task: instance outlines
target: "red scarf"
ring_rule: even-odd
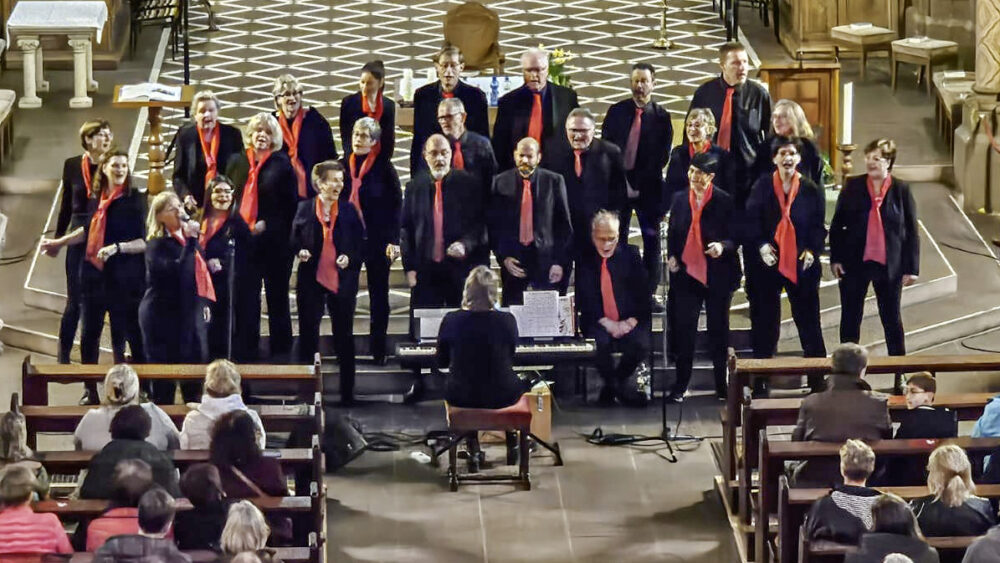
[[[376,144],[365,158],[361,165],[360,169],[355,175],[356,165],[356,153],[351,153],[349,157],[349,170],[351,185],[351,190],[348,201],[356,207],[363,226],[365,224],[360,202],[360,191],[363,179],[373,166],[377,155]]]
[[[250,168],[249,173],[243,191],[239,212],[252,232],[255,230],[258,214],[258,187],[257,185],[259,172],[272,153],[269,149],[260,161],[255,163],[255,152],[253,148],[249,148],[246,153]]]
[[[212,302],[216,301],[216,296],[213,283],[211,277],[207,264],[201,252],[197,248],[194,250],[195,258],[195,266],[194,270],[197,292],[199,296]],[[173,238],[179,242],[182,247],[186,247],[187,241],[180,232],[172,233]]]
[[[691,143],[688,144],[689,154],[689,158],[692,158],[696,154],[694,145]],[[707,152],[711,149],[712,145],[710,140],[706,142],[706,146],[704,151],[700,151],[699,154]]]
[[[282,131],[284,139],[288,146],[288,155],[295,171],[298,183],[298,198],[305,199],[308,197],[306,185],[306,171],[304,166],[298,157],[298,143],[305,111],[301,106],[293,121],[293,123],[290,128],[286,119],[281,115],[278,116],[278,121]]]
[[[85,186],[87,197],[90,197],[92,186],[92,174],[90,168],[91,163],[89,154],[85,153],[81,159],[81,170],[82,176]],[[63,189],[67,189],[65,185]]]
[[[118,185],[113,187],[110,191],[102,194],[97,209],[92,217],[88,233],[86,251],[86,259],[99,270],[103,271],[105,263],[97,258],[98,251],[104,246],[108,209],[111,203],[124,195],[124,185]]]
[[[873,261],[883,265],[887,264],[885,235],[883,221],[881,214],[881,208],[892,182],[891,175],[887,174],[882,182],[881,193],[876,195],[873,183],[870,178],[865,179],[871,200],[871,206],[868,219],[865,248],[863,257],[863,261]]]
[[[691,222],[688,234],[681,258],[685,265],[689,275],[707,287],[707,259],[705,253],[705,247],[702,237],[700,221],[702,213],[712,196],[714,186],[710,185],[703,194],[701,205],[697,206],[696,197],[694,191],[689,189],[689,203],[691,210]]]
[[[202,221],[200,232],[199,243],[202,249],[207,249],[207,244],[221,229],[225,223],[227,218],[224,212],[213,213],[209,210],[209,215]]]
[[[368,98],[363,92],[361,93],[362,103],[362,112],[368,117],[374,118],[374,119],[379,122],[383,114],[383,92],[380,87],[376,97],[376,104],[374,110],[370,107]]]
[[[333,293],[337,293],[339,289],[339,271],[336,263],[337,257],[337,251],[333,239],[333,232],[339,212],[339,206],[336,200],[331,204],[329,222],[324,220],[321,198],[317,196],[315,207],[316,218],[322,226],[323,236],[322,249],[318,261],[316,276],[317,282]]]
[[[784,192],[782,179],[779,172],[775,171],[772,176],[772,184],[775,196],[781,209],[781,218],[776,229],[774,239],[778,246],[779,258],[778,271],[793,283],[797,283],[797,259],[798,255],[796,234],[795,229],[790,217],[791,207],[798,193],[800,185],[800,174],[795,172],[791,180],[791,187],[787,196]]]
[[[212,179],[218,174],[217,171],[218,164],[217,162],[220,139],[220,127],[217,123],[212,132],[210,141],[207,145],[202,128],[196,127],[202,152],[206,163],[205,186],[207,187]]]

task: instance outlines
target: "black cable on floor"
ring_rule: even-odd
[[[992,260],[1000,262],[1000,259],[993,255],[980,252],[963,248],[941,241],[937,241],[940,246],[943,246],[954,250],[973,255],[992,259]]]

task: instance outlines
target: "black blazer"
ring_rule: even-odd
[[[351,140],[354,123],[359,119],[366,116],[362,110],[361,92],[356,92],[343,98],[341,102],[339,124],[344,157],[351,155],[352,150]],[[383,96],[383,113],[379,122],[381,129],[379,160],[390,161],[393,155],[395,143],[396,106],[394,101],[387,96]]]
[[[680,192],[687,192],[689,185],[688,175],[691,159],[689,146],[686,142],[673,148],[671,152],[666,174],[665,187],[665,197],[663,203],[662,213],[667,213],[672,203],[674,195]],[[708,152],[717,157],[719,163],[713,185],[731,194],[732,178],[732,168],[728,152],[718,146],[712,145]]]
[[[800,155],[801,159],[797,169],[802,175],[808,178],[820,187],[824,187],[823,171],[824,165],[819,147],[811,138],[799,138],[801,145]],[[770,154],[770,145],[774,137],[773,133],[766,138],[758,155],[758,163],[756,167],[756,175],[769,174],[776,169]]]
[[[584,171],[581,177],[576,177],[574,153],[568,144],[564,147],[557,147],[550,161],[552,165],[550,169],[561,175],[565,181],[575,240],[579,250],[590,246],[590,223],[595,213],[602,209],[619,212],[624,209],[627,198],[627,191],[621,151],[615,144],[595,138],[590,147],[580,155]]]
[[[297,202],[297,177],[285,152],[273,152],[261,168],[257,181],[258,211],[257,221],[265,221],[265,231],[254,237],[254,246],[281,251],[287,249],[292,220],[295,214]],[[236,196],[234,204],[238,210],[242,201],[243,191],[249,172],[249,163],[245,153],[238,153],[231,159],[227,168],[227,174],[234,183],[236,190]]]
[[[531,177],[534,246],[537,253],[539,268],[546,273],[552,265],[557,264],[567,268],[570,262],[570,245],[573,233],[565,185],[562,175],[538,167]],[[520,261],[524,260],[524,247],[519,240],[523,178],[517,169],[509,169],[497,175],[492,184],[491,197],[488,207],[490,242],[494,245],[498,260],[501,264],[509,256]]]
[[[423,145],[431,135],[442,132],[437,120],[437,109],[443,98],[439,80],[416,89],[414,97],[413,108],[413,139],[410,154],[410,170],[412,176],[419,170],[427,168],[422,156]],[[462,101],[467,115],[465,125],[468,130],[479,134],[488,139],[490,136],[488,114],[488,105],[485,93],[475,86],[459,81],[454,90],[455,97]]]
[[[644,108],[640,130],[640,140],[637,150],[634,170],[626,171],[626,176],[632,189],[639,191],[639,207],[658,214],[663,212],[663,179],[664,169],[670,155],[673,130],[669,112],[652,100]],[[616,103],[609,108],[602,123],[601,138],[618,146],[624,155],[630,131],[635,118],[636,105],[632,97]]]
[[[924,541],[919,538],[888,533],[877,533],[871,532],[863,535],[858,551],[846,554],[844,558],[844,563],[881,563],[887,554],[900,553],[909,557],[916,563],[940,563],[939,555],[935,548],[931,547]]]
[[[499,99],[497,115],[493,130],[493,149],[501,171],[514,167],[513,153],[518,141],[527,136],[533,102],[533,92],[526,86],[522,86],[507,93]],[[549,168],[552,149],[558,146],[568,145],[565,129],[566,118],[571,110],[579,107],[578,97],[574,90],[549,82],[543,91],[542,100],[543,117],[542,152],[542,166]]]
[[[454,242],[462,242],[466,251],[466,257],[460,261],[445,255],[443,263],[463,267],[471,262],[485,244],[485,216],[477,179],[466,171],[451,170],[444,178],[442,186],[443,214],[443,235],[445,250]],[[418,271],[431,262],[433,255],[433,204],[436,185],[429,174],[423,174],[409,180],[404,193],[400,239],[403,267],[405,271]]]
[[[102,284],[108,295],[121,296],[137,300],[141,299],[145,290],[146,271],[143,254],[116,253],[105,262],[103,271],[97,269],[86,259],[81,260],[81,277],[85,288],[92,288],[97,284]],[[111,203],[108,209],[105,236],[102,246],[129,241],[146,237],[146,194],[130,188],[124,195]],[[92,213],[96,207],[97,199],[91,199],[88,207],[92,212],[84,218],[85,236],[83,243],[85,251]]]
[[[144,347],[149,361],[160,363],[204,363],[207,353],[204,312],[207,302],[198,295],[195,277],[195,255],[199,248],[197,238],[188,238],[184,246],[170,235],[149,239],[146,250],[147,288],[140,307],[140,323],[144,338]]]
[[[174,190],[182,200],[189,194],[203,207],[205,203],[205,182],[206,166],[199,139],[196,125],[192,123],[180,127],[176,135],[176,154],[172,181]],[[241,132],[235,127],[220,123],[220,137],[217,158],[217,171],[221,174],[225,172],[227,164],[234,155],[245,152]]]
[[[867,186],[867,176],[862,175],[850,178],[839,196],[830,229],[830,262],[842,264],[847,275],[851,275],[862,267],[867,235],[868,218],[872,203]],[[904,274],[917,275],[919,271],[919,234],[917,228],[916,206],[908,184],[893,178],[881,210],[885,235],[888,279],[892,280],[901,278]]]
[[[715,187],[711,198],[702,213],[701,222],[702,241],[706,246],[711,242],[721,242],[725,248],[720,258],[710,258],[706,254],[708,287],[713,290],[726,291],[734,291],[739,285],[742,274],[740,264],[736,254],[736,245],[733,239],[732,230],[734,215],[732,197],[725,191]],[[692,219],[688,192],[675,193],[670,210],[667,245],[668,256],[676,260],[682,271],[687,271],[682,257]]]
[[[439,368],[450,368],[446,384],[445,399],[450,405],[468,408],[498,409],[512,405],[518,401],[523,392],[522,386],[513,369],[513,360],[518,338],[518,332],[515,318],[509,312],[460,310],[447,313],[441,322],[437,343],[437,360]]]
[[[799,279],[819,280],[821,270],[819,258],[825,248],[826,231],[825,224],[825,197],[823,189],[804,176],[801,176],[798,194],[792,204],[790,214],[796,237],[797,248],[796,255],[800,256],[807,249],[814,255],[815,260],[809,270],[802,270],[802,261],[797,259]],[[765,243],[770,244],[777,250],[778,246],[774,238],[776,230],[782,216],[781,208],[773,189],[773,180],[771,174],[761,176],[753,186],[746,210],[748,239],[753,245],[750,251],[751,258],[763,265],[758,249]]]
[[[494,177],[497,173],[498,167],[489,138],[472,131],[466,131],[460,138],[464,166],[464,170],[476,176],[480,183],[482,190],[481,194],[484,199],[488,199],[491,185]],[[415,170],[418,174],[427,173],[428,167],[425,159],[421,156]],[[452,164],[454,165],[454,152],[455,142],[449,138],[452,144],[453,156]]]
[[[396,169],[390,162],[377,158],[367,174],[362,178],[359,199],[361,210],[361,215],[368,239],[385,244],[398,244],[399,238],[402,197],[401,184]],[[352,189],[349,157],[341,160],[346,171],[345,185],[340,197],[342,206],[348,202]],[[364,159],[359,156],[356,163],[359,170]]]
[[[305,111],[301,128],[297,155],[305,170],[307,197],[315,197],[315,191],[312,185],[312,170],[315,164],[328,160],[336,160],[338,156],[331,127],[325,117],[314,107],[303,108],[299,111]],[[271,114],[281,121],[285,119],[279,111],[275,111]],[[282,149],[287,155],[289,146],[286,138]],[[294,121],[286,122],[290,129]]]
[[[346,255],[348,259],[348,268],[339,270],[339,285],[338,296],[356,296],[358,289],[358,280],[362,261],[363,229],[360,218],[354,206],[341,201],[338,205],[338,215],[333,231],[333,240],[338,255]],[[313,255],[308,261],[299,263],[297,279],[300,288],[305,283],[316,284],[316,274],[323,245],[323,226],[316,217],[315,206],[315,197],[300,202],[293,222],[290,245],[295,253],[303,249],[307,250]]]
[[[749,79],[734,91],[732,104],[733,116],[730,146],[729,150],[732,154],[733,164],[740,190],[748,189],[753,179],[754,169],[760,150],[768,150],[763,145],[765,136],[771,125],[771,100],[768,91],[756,81]],[[721,75],[698,87],[693,95],[690,108],[707,108],[711,110],[718,126],[721,120],[726,94],[727,85]],[[745,200],[745,194],[733,193],[734,198],[741,203]]]
[[[644,289],[648,287],[646,270],[643,266],[637,247],[625,244],[619,244],[614,253],[607,261],[620,320],[635,318],[639,323],[635,330],[651,330],[651,295]],[[604,317],[600,283],[602,259],[593,247],[577,263],[577,271],[575,275],[576,305],[580,313],[581,330],[584,335],[590,336],[603,330],[597,322]]]
[[[910,501],[910,505],[916,517],[921,530],[926,537],[967,536],[979,536],[985,534],[989,528],[997,524],[996,512],[988,499],[975,496],[970,497],[957,507],[949,507],[943,501],[937,500],[933,494]]]
[[[62,237],[69,231],[82,225],[89,212],[88,207],[89,198],[83,176],[81,163],[83,155],[68,158],[64,163],[62,177],[62,192],[55,233],[55,237]],[[97,163],[90,163],[90,175],[94,176],[97,169]]]

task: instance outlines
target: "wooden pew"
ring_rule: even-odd
[[[51,563],[55,562],[72,563],[91,563],[94,557],[94,553],[86,552],[77,552],[70,555],[48,554],[43,555],[37,554],[4,554],[3,563]],[[273,548],[280,559],[286,563],[318,563],[323,560],[321,549],[315,546],[308,547],[285,547]],[[184,551],[193,561],[197,563],[211,563],[218,560],[219,554],[208,550]]]
[[[804,536],[804,531],[800,531],[801,535],[799,551],[799,563],[843,563],[846,554],[856,551],[856,546],[842,544],[826,541],[813,542]],[[927,543],[936,549],[942,555],[947,552],[960,550],[964,552],[980,536],[962,536],[958,537],[932,537],[926,538]]]
[[[779,478],[778,501],[778,548],[780,556],[778,560],[782,563],[802,563],[807,560],[801,557],[800,551],[809,552],[809,545],[801,546],[799,540],[801,528],[809,509],[815,501],[826,495],[830,489],[824,488],[790,488],[787,477],[783,475]],[[926,486],[892,486],[888,487],[873,487],[883,492],[894,494],[906,500],[923,497],[929,494]],[[976,484],[976,495],[986,498],[1000,498],[1000,484]],[[831,542],[818,542],[817,555],[824,544],[838,545]]]
[[[32,506],[35,512],[53,513],[61,518],[80,517],[97,517],[108,509],[109,501],[93,499],[76,499],[74,500],[47,500],[34,502]],[[291,496],[289,497],[256,497],[248,499],[265,513],[295,513],[310,512],[313,508],[313,499],[305,496]],[[193,508],[187,498],[178,498],[176,502],[176,511],[188,511]]]
[[[49,405],[47,383],[102,382],[111,364],[33,364],[29,354],[22,363],[22,386],[25,405]],[[276,381],[288,384],[298,389],[301,396],[307,401],[316,392],[323,393],[322,380],[319,363],[311,365],[286,365],[240,364],[238,368],[242,379],[246,381]],[[201,364],[132,364],[138,375],[140,380],[200,381],[204,379],[206,365]]]
[[[760,484],[757,496],[757,505],[755,510],[754,553],[762,556],[754,561],[766,561],[769,521],[777,506],[779,477],[783,474],[784,462],[822,458],[837,458],[842,444],[837,442],[793,441],[781,441],[769,442],[765,430],[760,430],[760,464],[759,475]],[[887,456],[928,455],[941,444],[954,444],[963,448],[968,454],[974,465],[996,447],[1000,447],[1000,438],[981,438],[959,437],[939,440],[918,439],[906,440],[878,440],[868,442],[877,458]]]

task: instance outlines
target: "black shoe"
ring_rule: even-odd
[[[416,380],[408,391],[403,395],[403,404],[411,405],[419,402],[423,399],[425,392],[425,385],[422,377]]]
[[[88,389],[85,389],[83,394],[80,399],[78,403],[80,406],[96,405],[100,404],[100,402],[96,392]]]
[[[485,456],[483,451],[479,451],[474,453],[469,452],[467,463],[468,473],[478,473],[480,469],[485,463]]]
[[[613,406],[616,402],[616,393],[613,387],[605,385],[601,390],[598,400],[598,405],[606,407]]]
[[[387,357],[384,353],[380,355],[373,355],[373,364],[377,366],[387,366]]]
[[[684,399],[684,393],[682,392],[679,393],[675,391],[671,391],[665,399],[667,403],[678,404],[683,403]]]

